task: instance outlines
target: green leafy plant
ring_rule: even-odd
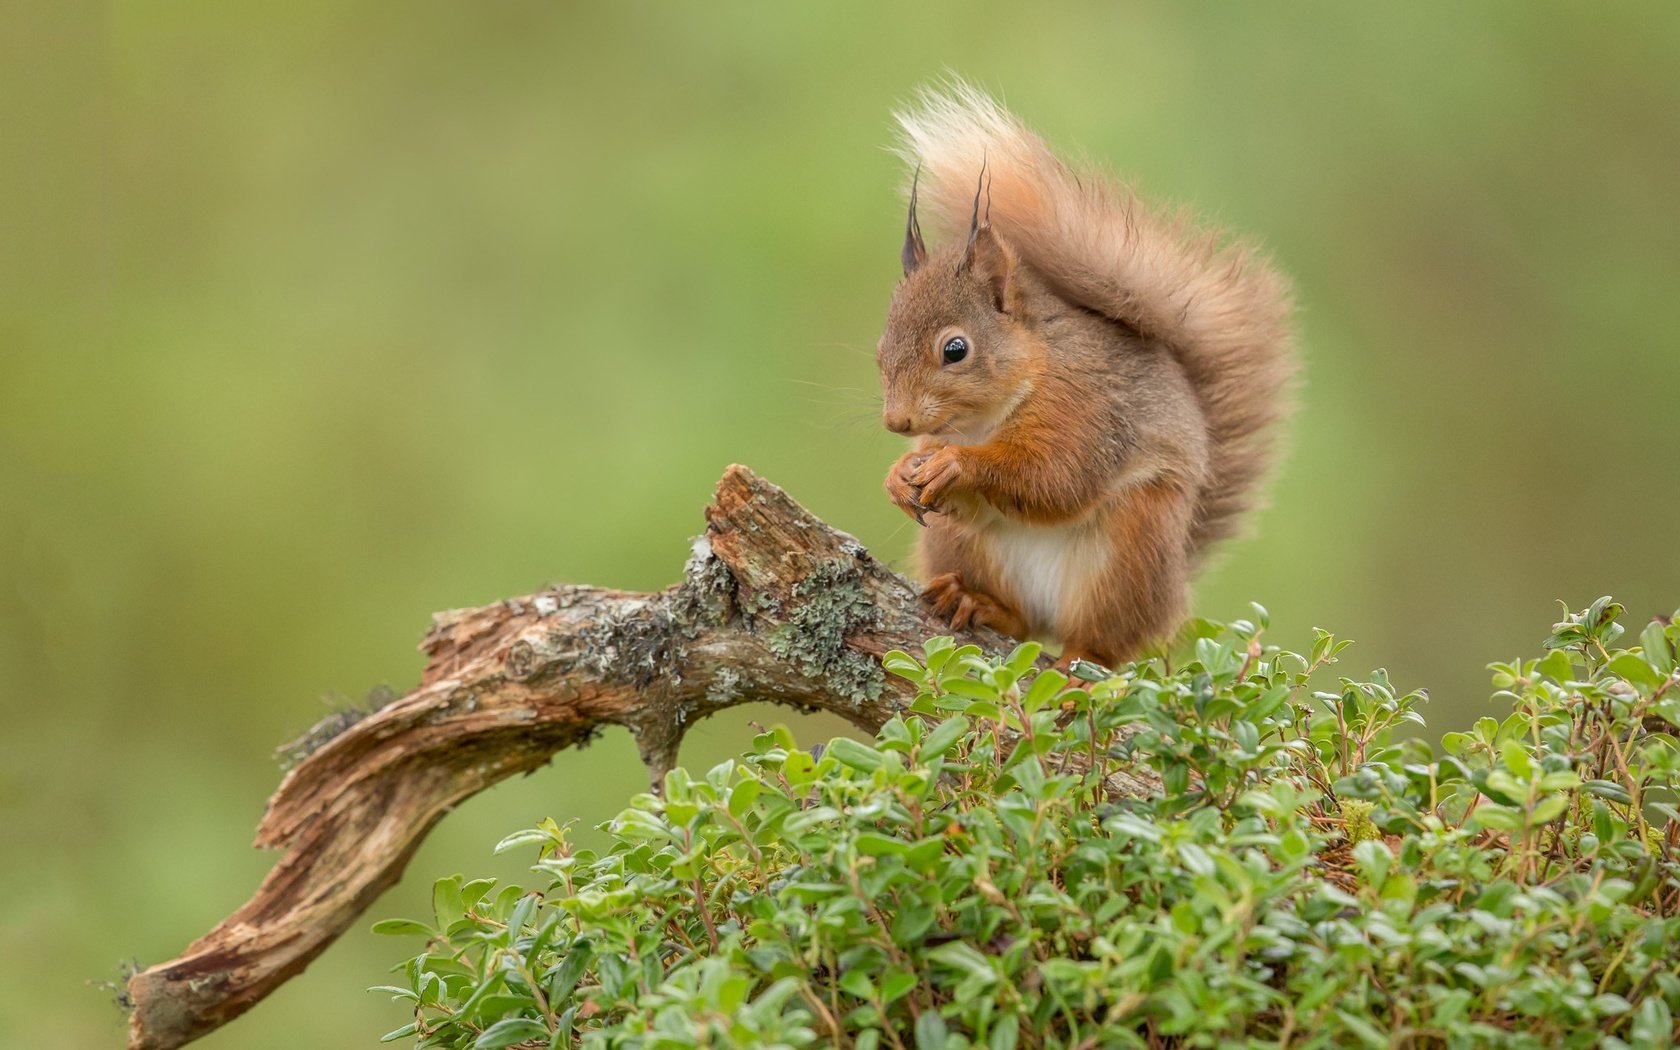
[[[387,920],[375,929],[427,939],[385,990],[412,1010],[412,1022],[386,1036],[426,1047],[853,1046],[867,1048],[1166,1046],[1664,1046],[1673,1038],[1680,996],[1680,870],[1674,790],[1680,778],[1679,626],[1659,620],[1621,649],[1620,607],[1605,599],[1557,624],[1541,658],[1492,665],[1498,700],[1510,712],[1446,737],[1439,751],[1413,735],[1421,694],[1399,692],[1382,672],[1313,692],[1347,643],[1321,631],[1305,656],[1265,644],[1266,612],[1226,625],[1194,624],[1178,659],[1143,661],[1089,684],[1036,666],[1034,644],[998,661],[938,637],[918,656],[889,653],[885,669],[916,684],[916,703],[869,742],[838,738],[812,754],[780,727],[759,734],[750,752],[697,778],[679,769],[608,824],[609,849],[578,849],[554,821],[508,836],[497,849],[536,849],[539,890],[452,877],[436,883],[432,921]]]

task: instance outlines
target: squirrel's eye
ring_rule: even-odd
[[[961,361],[968,355],[969,345],[965,338],[958,336],[945,341],[942,351],[943,359],[946,364],[956,363]]]

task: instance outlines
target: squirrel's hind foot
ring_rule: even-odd
[[[929,602],[936,614],[949,622],[953,630],[961,630],[973,625],[989,627],[1011,637],[1022,638],[1025,633],[1025,623],[1019,615],[991,596],[967,588],[958,573],[944,573],[931,579],[922,592],[922,597]]]

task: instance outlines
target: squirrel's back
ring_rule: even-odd
[[[1060,297],[1104,315],[1169,349],[1181,364],[1200,400],[1208,429],[1210,461],[1208,474],[1198,496],[1190,544],[1199,557],[1213,541],[1231,534],[1274,458],[1277,424],[1288,411],[1295,366],[1290,325],[1291,299],[1286,281],[1250,248],[1178,216],[1158,213],[1144,205],[1129,189],[1099,172],[1070,170],[1038,137],[989,97],[959,81],[923,92],[914,108],[896,115],[903,132],[900,152],[919,169],[918,197],[923,214],[947,236],[962,236],[969,228],[982,163],[988,176],[980,204],[999,233]]]

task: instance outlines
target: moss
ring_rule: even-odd
[[[603,619],[583,631],[581,663],[605,681],[626,683],[643,689],[662,677],[678,682],[685,653],[677,641],[677,623],[667,603],[655,601],[639,605],[625,615]]]
[[[750,593],[743,602],[743,607],[750,617],[761,617],[774,618],[779,617],[783,610],[782,603],[772,594],[760,591]]]
[[[886,679],[880,663],[847,647],[845,640],[849,634],[878,625],[880,614],[864,591],[861,572],[854,561],[827,561],[793,587],[792,600],[783,607],[784,622],[775,627],[766,641],[770,650],[808,678],[823,678],[833,690],[851,699],[855,705],[880,698]]]
[[[1340,801],[1339,808],[1343,823],[1344,833],[1350,845],[1379,838],[1380,834],[1371,818],[1374,807],[1373,803],[1364,800],[1345,798]]]
[[[684,583],[673,596],[670,603],[672,616],[687,637],[694,637],[702,628],[721,625],[729,620],[735,613],[737,585],[733,575],[727,565],[712,553],[709,539],[703,535],[694,540],[691,556],[686,566]]]

